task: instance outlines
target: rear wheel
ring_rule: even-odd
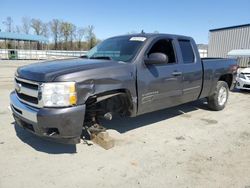
[[[218,111],[224,109],[227,102],[229,93],[229,89],[227,83],[223,81],[218,81],[216,87],[215,91],[214,91],[213,95],[209,96],[208,99],[208,107],[212,110]]]

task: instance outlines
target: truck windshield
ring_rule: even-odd
[[[143,43],[146,39],[145,37],[137,37],[125,36],[123,37],[118,37],[112,38],[105,40],[101,43],[93,48],[86,54],[88,58],[93,59],[112,59],[112,60],[128,62],[132,60]]]

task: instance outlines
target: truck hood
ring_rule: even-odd
[[[17,72],[17,76],[24,79],[31,80],[39,82],[48,82],[53,81],[56,77],[80,71],[102,68],[124,65],[124,62],[120,62],[108,60],[102,60],[86,59],[82,59],[78,58],[80,59],[57,60],[31,64],[18,68]]]

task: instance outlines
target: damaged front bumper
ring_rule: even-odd
[[[250,90],[250,79],[244,79],[237,77],[236,82],[236,88],[239,89]]]
[[[35,108],[23,103],[19,101],[17,96],[15,92],[10,93],[10,104],[16,124],[39,136],[51,139],[55,141],[64,143],[73,144],[79,143],[82,132],[86,107],[86,105],[80,105],[72,107],[62,108]]]

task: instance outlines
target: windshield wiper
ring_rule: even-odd
[[[99,56],[95,57],[90,57],[90,59],[101,59],[108,60],[112,60],[112,58],[108,56]]]
[[[83,55],[78,58],[88,59],[88,56],[87,55]]]

